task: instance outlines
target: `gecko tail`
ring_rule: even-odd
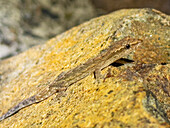
[[[12,116],[13,115],[19,111],[19,110],[32,104],[36,103],[36,99],[35,96],[36,95],[32,96],[20,102],[19,104],[12,108],[6,113],[0,117],[0,121],[1,121],[7,118],[8,117]]]

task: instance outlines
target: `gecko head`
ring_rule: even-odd
[[[102,52],[101,52],[99,57],[103,60],[110,59],[110,58],[114,58],[114,60],[118,59],[127,55],[131,52],[133,51],[141,44],[142,40],[140,39],[130,37],[127,37],[123,38],[124,39],[118,41],[112,42],[108,49],[102,50]]]
[[[142,41],[144,40],[141,39],[129,37],[127,37],[123,38],[123,39],[113,43],[115,44],[111,46],[111,50],[112,49],[110,53],[113,55],[113,54],[118,56],[121,57],[122,57],[128,54],[133,51],[141,44],[142,44]]]
[[[141,39],[137,39],[129,37],[127,37],[123,39],[122,42],[122,47],[125,49],[134,49],[140,45],[143,40]]]

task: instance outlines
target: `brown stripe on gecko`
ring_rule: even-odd
[[[58,75],[58,77],[44,89],[38,92],[39,93],[29,98],[22,101],[17,105],[11,109],[5,114],[0,117],[0,121],[1,121],[10,116],[14,114],[19,111],[19,110],[32,104],[37,103],[49,97],[55,93],[66,90],[68,87],[84,78],[90,74],[95,72],[96,79],[99,80],[101,77],[100,71],[104,68],[108,66],[114,62],[127,55],[131,52],[141,44],[142,40],[129,37],[126,37],[119,41],[113,42],[112,42],[110,46],[107,48],[103,50],[95,57],[88,60],[84,63],[68,71],[63,73],[63,72]]]

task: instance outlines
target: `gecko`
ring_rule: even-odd
[[[13,115],[22,109],[33,104],[38,103],[46,99],[56,93],[57,93],[61,92],[65,90],[70,86],[75,83],[81,80],[86,77],[92,73],[96,74],[95,75],[96,80],[102,79],[101,70],[105,68],[114,62],[118,60],[132,52],[140,45],[143,40],[134,38],[127,36],[129,37],[124,37],[124,38],[118,41],[113,41],[111,42],[109,47],[103,50],[95,57],[93,57],[89,59],[84,63],[81,64],[76,67],[65,72],[60,73],[53,81],[44,88],[41,90],[36,94],[22,101],[12,108],[7,111],[7,113],[6,113],[0,117],[0,121],[1,121]]]

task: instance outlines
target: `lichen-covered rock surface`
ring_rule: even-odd
[[[114,12],[108,15],[93,19],[85,23],[73,28],[68,31],[53,38],[43,45],[34,47],[23,53],[9,59],[0,62],[0,115],[4,114],[9,109],[23,100],[37,93],[42,88],[46,86],[56,78],[61,72],[69,70],[87,61],[87,59],[94,57],[109,46],[110,42],[122,39],[127,36],[143,39],[143,43],[134,51],[130,54],[124,57],[125,59],[122,66],[110,66],[102,71],[102,74],[107,74],[108,77],[99,83],[96,83],[93,74],[92,74],[69,87],[62,93],[56,94],[45,100],[37,104],[32,105],[23,109],[14,115],[0,122],[0,127],[10,127],[14,128],[23,127],[70,127],[138,127],[143,128],[150,127],[158,128],[165,127],[169,127],[170,120],[170,80],[169,71],[170,67],[169,63],[170,25],[170,17],[156,10],[150,9],[129,9]],[[133,62],[127,62],[127,60],[133,60]],[[112,75],[109,77],[109,71]]]

